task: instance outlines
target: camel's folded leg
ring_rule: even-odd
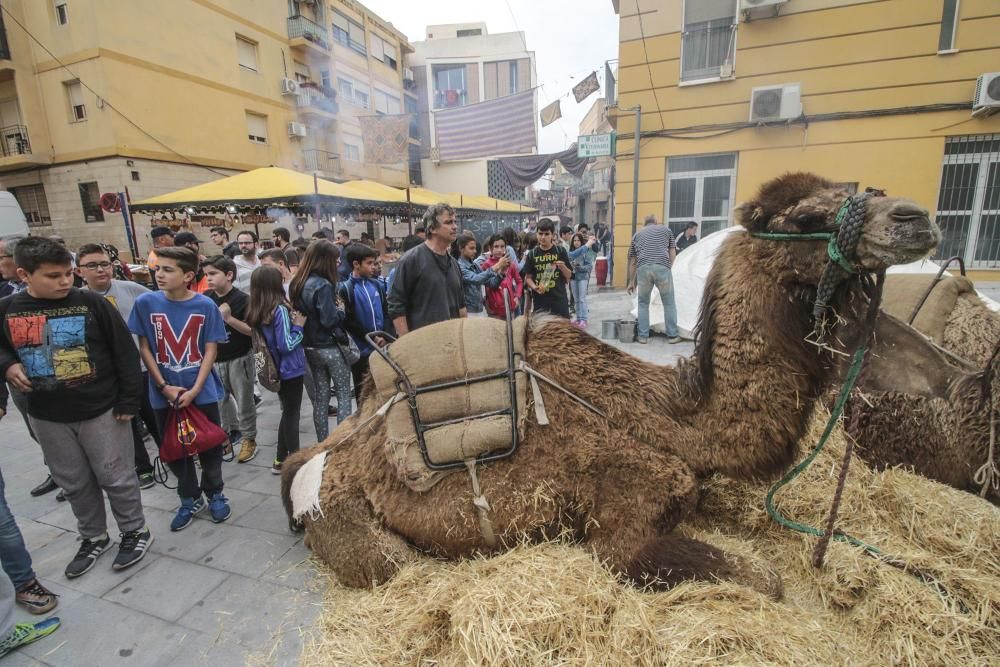
[[[675,533],[670,533],[650,539],[628,567],[625,574],[638,585],[649,585],[659,588],[668,588],[680,582],[690,580],[723,581],[727,580],[746,585],[777,600],[781,599],[783,587],[780,576],[762,563],[756,563],[703,542]]]
[[[613,449],[609,450],[596,496],[597,502],[591,514],[596,523],[587,532],[587,542],[596,555],[636,584],[668,587],[684,580],[734,580],[776,598],[781,596],[780,578],[762,566],[755,566],[744,559],[707,544],[670,532],[697,503],[697,480],[684,463],[673,455],[656,451],[627,438]]]
[[[341,583],[351,587],[369,587],[383,583],[392,578],[404,563],[415,560],[417,552],[399,536],[387,530],[375,516],[367,499],[360,488],[341,488],[325,493],[322,504],[323,514],[315,519],[305,518],[306,535],[305,544],[332,568]]]

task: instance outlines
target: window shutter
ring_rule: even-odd
[[[257,63],[256,44],[237,36],[238,58],[238,62],[240,66],[257,72]]]
[[[75,81],[68,84],[67,88],[70,104],[73,108],[84,104],[82,89],[82,87],[79,81]]]
[[[517,59],[517,92],[522,92],[531,89],[531,62],[529,58]]]
[[[498,72],[497,73],[498,97],[503,97],[509,95],[511,83],[510,78],[510,61],[503,61],[496,63]]]
[[[383,40],[374,34],[371,34],[369,42],[369,46],[372,57],[373,57],[381,61],[384,57]]]
[[[694,2],[690,1],[684,3],[684,15],[685,28],[690,25],[696,23],[735,17],[736,4],[736,0],[700,0]]]
[[[261,143],[265,143],[268,137],[267,128],[267,117],[261,115],[248,112],[246,115],[247,121],[248,134],[251,140]]]
[[[479,63],[468,63],[466,66],[466,83],[467,103],[474,103],[480,101],[479,90]]]
[[[333,25],[338,28],[346,32],[350,33],[350,22],[347,17],[335,11],[333,14]]]
[[[500,96],[498,82],[498,62],[489,62],[484,64],[484,79],[485,99],[488,100],[494,99]]]
[[[353,22],[349,23],[350,28],[349,32],[351,40],[357,43],[363,49],[366,41],[363,27]]]

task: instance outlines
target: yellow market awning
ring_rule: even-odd
[[[406,204],[407,202],[405,191],[378,182],[363,180],[356,180],[340,184],[346,191],[366,200],[398,204]]]
[[[364,199],[357,193],[340,184],[322,179],[315,179],[312,175],[275,167],[265,167],[136,202],[130,205],[133,212],[180,211],[190,207],[199,210],[223,210],[231,206],[239,210],[265,208],[271,206],[311,206],[317,202],[344,203],[359,202]]]

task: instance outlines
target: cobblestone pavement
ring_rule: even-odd
[[[67,503],[56,502],[55,493],[32,499],[28,491],[46,476],[39,447],[29,438],[21,417],[14,410],[0,422],[0,465],[6,484],[6,498],[24,535],[36,571],[43,583],[61,596],[56,612],[64,624],[54,635],[10,654],[4,665],[191,665],[296,664],[304,632],[308,632],[319,612],[325,577],[316,569],[298,535],[290,534],[279,496],[279,480],[268,471],[274,456],[279,415],[277,397],[265,391],[258,422],[260,454],[248,464],[224,463],[225,492],[234,512],[227,522],[215,525],[203,512],[187,530],[171,534],[168,525],[178,504],[176,492],[159,486],[142,492],[148,522],[155,539],[144,561],[120,573],[110,569],[115,549],[100,559],[94,569],[79,579],[67,580],[62,573],[78,547],[75,519]],[[620,291],[592,289],[590,333],[600,336],[602,320],[628,316],[631,300]],[[691,351],[690,342],[670,346],[662,336],[654,336],[648,345],[605,341],[647,360],[666,364]],[[300,429],[303,446],[312,444],[311,406],[304,396]],[[35,619],[18,607],[18,622]],[[114,539],[118,535],[111,521],[109,529]]]

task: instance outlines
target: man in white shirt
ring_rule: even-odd
[[[237,242],[239,253],[233,260],[237,268],[237,275],[233,286],[247,294],[250,294],[250,276],[261,264],[257,256],[258,248],[258,239],[255,233],[250,231],[241,231],[237,236]]]

